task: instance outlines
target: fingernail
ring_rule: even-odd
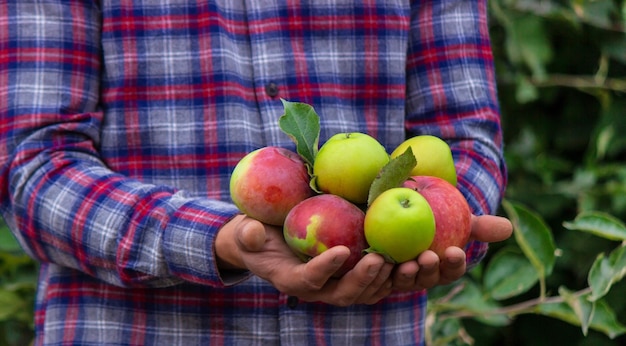
[[[448,263],[454,265],[458,265],[462,263],[463,259],[458,257],[449,257],[446,259]]]
[[[406,274],[402,274],[402,277],[407,280],[413,280],[415,278],[415,274],[408,274],[404,273]]]

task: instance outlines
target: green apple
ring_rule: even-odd
[[[435,233],[435,221],[433,212],[427,200],[419,193],[411,188],[399,187],[387,190],[380,194],[372,203],[366,212],[364,223],[364,232],[366,240],[370,247],[367,251],[379,253],[392,262],[401,263],[414,259],[424,251],[428,249],[433,241]]]
[[[356,204],[362,204],[367,202],[369,188],[379,172],[390,160],[389,156],[384,147],[374,138],[364,133],[353,132],[351,133],[338,133],[329,138],[321,147],[315,158],[313,169],[317,187],[320,191],[340,196]]]
[[[411,171],[411,176],[433,176],[441,178],[456,186],[457,182],[457,175],[451,150],[448,144],[438,137],[430,135],[421,135],[407,139],[391,152],[391,157],[394,158],[405,152],[410,146],[418,164]]]

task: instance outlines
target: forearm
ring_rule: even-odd
[[[409,44],[407,106],[407,136],[413,136],[424,133],[434,134],[444,139],[450,144],[455,161],[458,178],[457,186],[469,202],[472,212],[477,215],[494,213],[502,198],[506,181],[506,171],[503,156],[501,127],[490,41],[488,34],[486,1],[437,1],[412,10],[412,39]],[[473,242],[467,248],[468,264],[472,265],[482,258],[487,249],[486,244]]]
[[[11,200],[3,206],[4,217],[12,221],[16,235],[34,257],[77,269],[119,285],[145,284],[156,285],[168,285],[184,279],[209,284],[220,284],[213,253],[213,241],[219,227],[237,211],[229,204],[203,199],[189,198],[171,188],[145,184],[111,172],[93,156],[80,149],[81,143],[32,152],[17,151],[15,157],[28,157],[23,160],[13,159],[13,168],[2,172],[10,183],[2,194]],[[38,137],[69,137],[74,135],[58,134],[51,126],[36,132]],[[31,140],[23,140],[20,147],[34,147],[39,145]]]
[[[150,185],[113,172],[104,163],[99,153],[101,127],[105,117],[99,108],[101,62],[99,16],[97,6],[75,2],[69,3],[29,4],[17,2],[7,5],[10,15],[8,35],[0,38],[0,54],[7,63],[0,65],[2,74],[9,80],[0,102],[0,178],[0,210],[25,249],[35,258],[78,269],[112,283],[120,285],[168,285],[185,280],[213,285],[221,285],[213,253],[213,242],[218,229],[237,212],[233,205],[213,200],[187,197],[173,187]]]

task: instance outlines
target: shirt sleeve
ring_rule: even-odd
[[[474,1],[431,1],[419,2],[420,6],[413,6],[411,18],[411,35],[408,49],[407,70],[407,135],[432,134],[445,139],[451,146],[458,176],[458,187],[468,201],[474,214],[494,214],[500,204],[506,182],[506,170],[503,155],[501,126],[487,16],[487,0]],[[487,250],[487,243],[471,242],[466,248],[468,265],[472,266],[482,259]]]
[[[164,286],[186,281],[216,286],[225,285],[216,267],[213,245],[217,230],[238,211],[233,205],[215,200],[192,198],[172,187],[152,185],[123,176],[108,169],[99,156],[100,128],[104,120],[99,104],[100,50],[100,14],[96,4],[85,1],[35,3],[15,1],[1,4],[0,38],[0,208],[3,216],[25,250],[36,259],[77,269],[113,284],[124,286]]]

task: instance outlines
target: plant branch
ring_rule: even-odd
[[[577,88],[597,88],[616,91],[626,92],[626,80],[617,78],[604,78],[600,80],[595,76],[576,76],[561,74],[553,74],[545,79],[530,78],[530,82],[537,87],[542,87],[561,86]]]
[[[554,303],[561,303],[566,300],[560,296],[554,296],[552,297],[544,298],[540,297],[515,304],[486,311],[480,313],[481,316],[501,315],[514,316],[531,312],[538,304]],[[471,311],[457,311],[453,312],[441,313],[438,319],[443,320],[453,318],[458,318],[477,317],[476,313]],[[575,296],[580,296],[591,292],[591,288],[588,287],[578,291],[573,294]]]

